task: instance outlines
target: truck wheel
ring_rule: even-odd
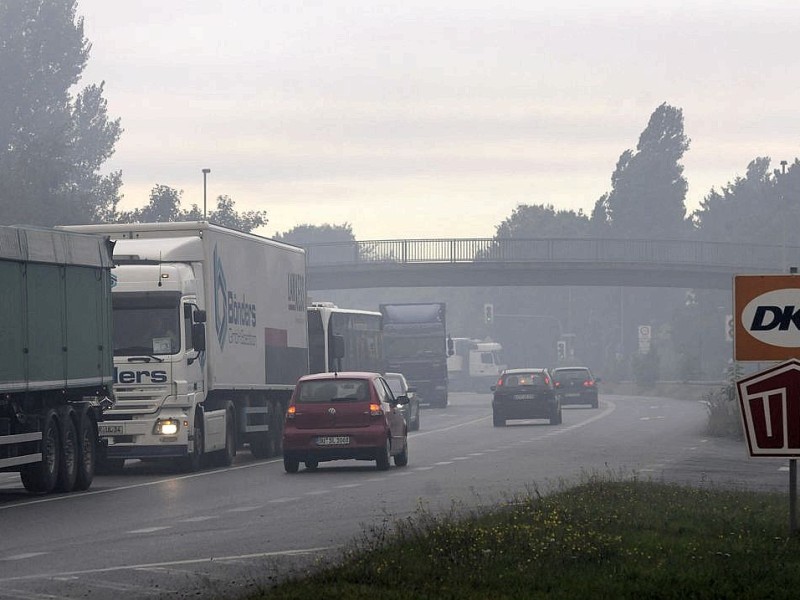
[[[220,466],[228,467],[232,464],[237,452],[236,426],[233,409],[226,410],[226,434],[225,449],[218,451],[217,462]]]
[[[299,460],[285,457],[283,459],[285,471],[290,474],[294,474],[298,472],[299,468]]]
[[[57,483],[55,489],[61,492],[70,492],[74,489],[77,476],[79,449],[78,437],[74,422],[68,412],[63,412],[60,421],[60,434],[61,454],[59,463]]]
[[[58,425],[54,412],[50,410],[45,417],[42,429],[43,438],[41,443],[42,457],[42,462],[24,466],[20,473],[23,485],[29,492],[42,494],[52,492],[57,482],[60,459],[60,446]]]
[[[79,421],[78,434],[78,451],[77,474],[75,486],[75,490],[83,491],[89,488],[92,482],[95,473],[97,436],[96,436],[93,422],[86,413],[82,413]]]
[[[187,456],[180,460],[180,469],[186,472],[196,472],[200,470],[203,464],[205,447],[204,444],[204,432],[202,424],[202,413],[198,410],[195,419],[195,424],[193,438],[194,443],[192,452]]]

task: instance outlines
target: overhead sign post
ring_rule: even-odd
[[[758,373],[736,381],[743,424],[751,457],[768,456],[790,457],[790,536],[797,531],[796,507],[797,499],[797,458],[800,454],[800,278],[793,267],[790,275],[736,275],[733,282],[734,308],[733,339],[734,361],[786,361]]]

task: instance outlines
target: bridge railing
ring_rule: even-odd
[[[496,239],[490,238],[444,238],[440,239],[407,239],[322,243],[306,245],[308,266],[396,263],[544,262],[551,263],[585,262],[675,265],[679,266],[696,265],[728,267],[744,270],[749,268],[758,271],[786,271],[789,266],[800,266],[800,248],[778,245],[696,241],[581,238]]]

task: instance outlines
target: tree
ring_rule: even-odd
[[[216,210],[212,210],[208,215],[208,221],[215,224],[245,232],[250,232],[259,227],[264,226],[268,223],[267,212],[262,210],[248,211],[238,213],[234,208],[235,203],[228,195],[221,195],[217,197]],[[193,204],[191,210],[187,212],[181,220],[203,220],[202,212],[197,205]]]
[[[217,199],[217,210],[209,212],[206,219],[201,209],[195,204],[188,210],[181,209],[181,199],[184,192],[158,183],[151,191],[148,204],[143,207],[119,213],[116,220],[123,223],[148,222],[201,221],[207,220],[212,223],[245,232],[250,232],[254,229],[267,224],[266,211],[247,211],[240,214],[234,208],[235,203],[228,195],[220,195]]]
[[[693,213],[694,222],[702,239],[712,241],[784,244],[788,246],[800,246],[800,164],[797,158],[787,170],[771,170],[769,157],[758,157],[748,164],[745,177],[738,177],[717,191],[713,188],[701,203],[700,208]]]
[[[653,113],[646,128],[640,136],[636,151],[626,150],[620,157],[612,177],[612,190],[597,201],[591,217],[595,223],[608,225],[611,233],[617,236],[634,236],[640,238],[670,238],[687,236],[690,228],[686,218],[685,198],[688,187],[680,161],[689,146],[690,139],[684,134],[682,110],[663,103]]]
[[[170,222],[184,220],[180,205],[183,192],[165,185],[158,184],[150,191],[149,202],[145,207],[120,213],[119,222],[131,223],[138,222]]]
[[[106,101],[103,96],[103,84],[87,86],[73,97],[70,90],[79,82],[89,56],[91,45],[84,36],[83,19],[76,17],[76,0],[0,0],[0,155],[0,206],[4,222],[43,225],[68,224],[99,221],[115,215],[122,175],[118,172],[102,176],[99,169],[111,155],[122,131],[119,120],[109,120]]]
[[[356,241],[352,230],[352,226],[348,223],[340,225],[326,223],[322,225],[300,224],[283,233],[276,232],[273,239],[300,246],[323,243],[350,242]]]
[[[531,205],[521,204],[513,211],[511,216],[505,219],[501,224],[496,227],[496,239],[511,238],[580,237],[587,237],[590,226],[589,219],[580,209],[577,213],[571,210],[555,210],[553,205]]]

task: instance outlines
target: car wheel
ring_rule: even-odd
[[[319,461],[317,460],[308,460],[303,464],[305,464],[305,468],[312,471],[317,469],[319,465]]]
[[[390,442],[388,437],[383,448],[379,449],[376,458],[376,466],[378,470],[388,470],[390,467]]]
[[[411,423],[410,430],[415,431],[419,430],[420,426],[420,413],[419,404],[416,404],[415,411],[415,416]]]
[[[394,462],[397,467],[403,467],[407,466],[408,462],[408,443],[407,438],[404,441],[404,447],[402,452],[394,456]]]
[[[506,420],[499,416],[497,413],[493,412],[493,426],[496,427],[505,427],[506,423]]]
[[[562,423],[562,411],[560,405],[557,408],[555,413],[551,416],[550,421],[549,421],[551,425],[558,425]]]
[[[599,406],[599,401],[596,397],[591,404],[591,407],[594,408],[598,408]]]
[[[298,472],[299,468],[299,461],[295,459],[284,457],[283,460],[284,464],[284,468],[286,472],[290,474],[294,474]]]

